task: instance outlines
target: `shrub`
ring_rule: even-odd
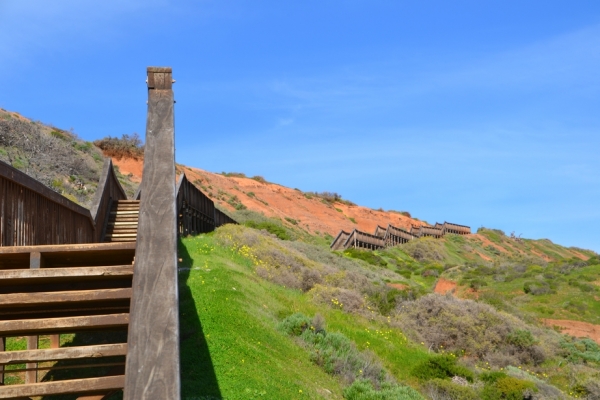
[[[264,184],[267,183],[267,182],[264,177],[260,176],[254,176],[250,179],[252,179],[259,182]]]
[[[285,217],[285,220],[290,223],[294,225],[297,225],[298,223],[298,221],[294,219],[287,217]]]
[[[235,177],[242,178],[246,178],[246,175],[243,173],[236,172],[232,172],[226,173],[228,172],[222,172],[221,175],[228,177]]]
[[[380,314],[384,315],[388,315],[396,306],[396,301],[397,297],[399,297],[401,293],[398,289],[390,288],[386,286],[378,286],[372,288],[372,292],[369,297],[369,299],[375,306],[378,310]]]
[[[323,329],[319,329],[311,323],[314,321],[324,326],[324,318],[315,316],[312,321],[302,314],[298,313],[283,320],[278,326],[280,330],[293,336],[299,336],[309,350],[311,361],[320,366],[328,373],[339,376],[350,384],[357,379],[367,380],[377,387],[388,380],[388,373],[381,365],[376,356],[370,351],[360,352],[351,340],[339,332],[328,333]]]
[[[363,250],[354,248],[351,248],[344,251],[344,254],[352,258],[359,259],[364,261],[372,265],[381,266],[386,266],[387,262],[381,257],[370,251]]]
[[[108,136],[102,139],[94,141],[93,144],[102,150],[106,155],[120,159],[124,157],[138,159],[143,157],[144,149],[142,142],[137,133],[131,134],[133,135],[123,134],[121,138]]]
[[[531,399],[531,393],[538,391],[534,383],[509,376],[505,376],[503,377],[499,377],[494,383],[486,384],[481,394],[483,400],[516,400]]]
[[[437,378],[428,382],[426,386],[426,393],[433,399],[469,400],[478,400],[479,396],[472,387],[460,385],[451,381]]]
[[[401,249],[403,250],[413,258],[418,261],[433,261],[433,262],[445,260],[447,253],[443,241],[428,237],[412,240],[404,244],[400,245]]]
[[[263,222],[247,221],[243,224],[249,227],[260,230],[264,230],[276,236],[282,240],[291,240],[291,237],[287,230],[284,227],[272,222],[265,221]]]
[[[506,339],[508,343],[517,347],[523,349],[530,347],[537,343],[537,342],[529,330],[517,329],[509,334]]]
[[[299,336],[307,329],[311,328],[311,322],[310,318],[301,313],[296,313],[281,321],[278,325],[278,329],[288,335],[293,336]]]
[[[503,367],[509,364],[538,363],[544,360],[547,352],[555,355],[559,349],[559,335],[553,332],[530,326],[513,316],[498,311],[489,305],[469,300],[463,300],[448,296],[441,296],[437,294],[430,294],[413,301],[401,303],[401,307],[397,307],[399,323],[404,331],[415,340],[425,342],[434,349],[439,349],[441,345],[446,351],[459,352],[485,359],[495,365]],[[523,349],[508,342],[508,337],[517,330],[529,330],[535,339],[544,345],[543,349],[535,344]],[[526,340],[525,333],[513,334],[512,340]]]
[[[471,382],[474,380],[474,374],[467,368],[457,364],[456,357],[448,354],[443,354],[434,356],[416,365],[411,372],[411,374],[422,380],[426,381],[437,378],[442,379],[451,378],[455,376],[459,376],[464,378]]]
[[[356,379],[352,385],[344,389],[344,398],[348,400],[420,400],[424,398],[415,390],[407,386],[384,382],[379,390],[375,389],[370,381],[365,379]]]

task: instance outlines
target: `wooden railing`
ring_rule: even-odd
[[[116,176],[111,158],[105,159],[100,181],[97,190],[95,198],[90,211],[95,223],[96,229],[95,242],[101,242],[104,236],[107,222],[111,207],[113,201],[126,200],[127,196]]]
[[[372,235],[355,229],[350,234],[342,230],[332,242],[330,246],[331,250],[344,250],[352,247],[359,248],[374,249],[393,246],[405,243],[416,238],[427,236],[436,238],[440,238],[446,234],[458,234],[463,235],[471,233],[470,227],[461,225],[444,222],[444,224],[437,223],[433,226],[419,225],[421,226],[411,226],[410,232],[390,225],[385,229],[378,225]]]
[[[187,179],[185,173],[182,173],[179,178],[177,188],[178,233],[183,236],[211,232],[217,227],[229,223],[237,223],[236,221],[215,207],[214,202]]]
[[[82,207],[48,188],[33,178],[5,163],[0,161],[0,246],[14,246],[87,243],[94,242],[96,237],[96,225],[89,210]]]
[[[100,242],[112,201],[128,199],[116,176],[111,159],[105,159],[103,169],[91,210],[85,208],[48,188],[33,178],[5,163],[0,161],[0,246],[16,246],[74,244]]]

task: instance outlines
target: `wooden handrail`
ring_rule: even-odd
[[[106,158],[104,162],[103,169],[92,206],[90,210],[91,215],[95,223],[96,229],[95,241],[100,242],[103,240],[104,232],[113,200],[114,201],[121,200],[126,200],[127,196],[116,176],[111,158]]]

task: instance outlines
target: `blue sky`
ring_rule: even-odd
[[[177,161],[211,171],[242,172],[305,191],[334,191],[362,206],[409,211],[420,219],[496,228],[533,238],[548,238],[557,243],[600,251],[600,157],[600,1],[327,1],[284,1],[56,0],[52,2],[28,0],[0,0],[0,107],[73,131],[86,140],[145,131],[146,104],[145,69],[150,65],[173,67],[175,80]]]

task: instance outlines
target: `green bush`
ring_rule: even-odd
[[[532,346],[537,343],[537,342],[529,330],[525,330],[517,329],[509,334],[506,339],[508,343],[522,349],[525,349]]]
[[[278,324],[278,329],[288,335],[293,336],[300,336],[305,330],[310,328],[311,324],[311,319],[303,314],[301,313],[296,313],[286,318]]]
[[[474,380],[474,373],[465,367],[457,364],[456,357],[448,354],[432,356],[431,358],[416,365],[410,373],[423,381],[431,380],[437,378],[442,379],[451,378],[455,376],[459,376],[464,378],[471,382]]]
[[[369,296],[369,299],[375,306],[382,315],[388,315],[391,311],[395,309],[396,305],[396,299],[401,295],[401,291],[397,289],[386,287],[388,286],[381,286]]]
[[[409,387],[386,382],[382,384],[379,390],[375,389],[369,380],[361,379],[356,379],[352,385],[344,389],[344,398],[348,400],[420,400],[424,398],[415,390]]]
[[[486,384],[481,394],[482,400],[521,400],[531,398],[531,395],[527,395],[527,393],[532,393],[537,391],[535,384],[531,382],[508,376],[500,377],[493,383]]]
[[[363,250],[351,248],[344,251],[344,255],[345,254],[352,258],[359,259],[365,261],[370,264],[377,266],[386,266],[387,262],[381,257],[370,251]]]
[[[285,228],[272,222],[265,221],[263,222],[256,222],[251,220],[244,223],[248,227],[260,230],[265,230],[270,233],[276,236],[282,240],[291,240],[291,236]]]
[[[589,363],[593,363],[600,364],[600,345],[588,338],[581,339],[564,337],[561,342],[561,346],[567,353],[566,358],[574,363],[585,361]]]
[[[427,390],[427,394],[429,394],[431,398],[438,399],[467,400],[478,400],[479,396],[473,388],[469,386],[465,386],[453,383],[452,381],[437,378],[428,382],[426,386]]]
[[[339,376],[350,384],[358,379],[370,381],[374,385],[378,387],[388,380],[388,374],[374,354],[369,351],[362,352],[357,349],[353,341],[339,332],[327,333],[323,327],[326,321],[320,316],[316,316],[312,321],[302,314],[297,313],[283,320],[278,326],[280,330],[294,336],[300,336],[305,345],[309,349],[311,361],[323,368],[327,373]]]

